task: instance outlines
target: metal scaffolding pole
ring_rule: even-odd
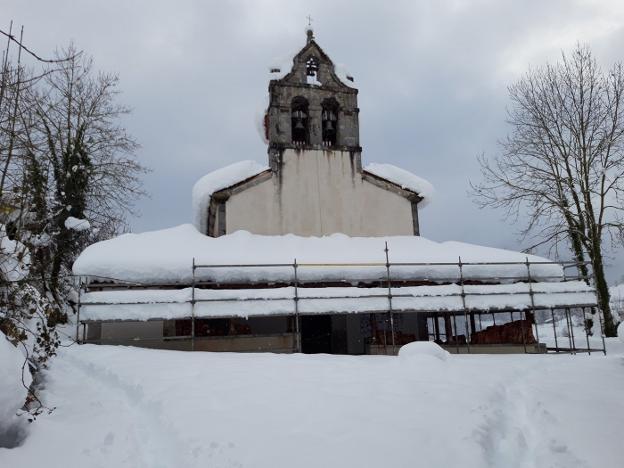
[[[588,332],[586,313],[585,307],[582,307],[583,317],[584,328],[585,332],[587,348],[588,355],[591,355],[591,352],[589,338],[589,330]]]
[[[527,270],[527,275],[528,285],[531,305],[531,309],[534,325],[535,323],[537,342],[537,348],[539,353],[539,333],[537,330],[537,325],[534,295],[534,292],[532,288],[532,278],[530,268],[530,263],[528,257],[525,257],[525,261]],[[523,343],[525,352],[526,354],[526,343],[524,325],[522,325]],[[526,311],[524,314],[526,320]]]
[[[574,354],[576,354],[577,348],[576,349],[575,337],[573,327],[573,322],[571,313],[569,309],[568,308],[568,312],[570,320],[570,329],[572,342],[572,346]]]
[[[81,299],[82,281],[82,277],[79,277],[79,283],[78,294],[77,307],[76,328],[76,333],[75,340],[77,344],[81,344],[80,337],[79,339],[80,323]]]
[[[390,271],[389,255],[389,251],[387,242],[385,242],[385,246],[386,268],[387,278],[388,300],[389,311],[388,311],[390,323],[391,331],[391,337],[392,351],[393,355],[397,355],[396,349],[395,332],[394,319],[392,297],[392,287]]]
[[[194,351],[195,349],[195,305],[196,301],[195,294],[196,276],[195,272],[196,268],[195,258],[193,256],[192,265],[192,287],[191,310],[191,350]]]
[[[297,261],[295,258],[293,265],[294,271],[294,296],[295,318],[295,351],[301,354],[301,345],[300,322],[299,307],[298,284],[298,266]]]
[[[554,310],[555,309],[551,308],[551,313],[553,328],[555,343],[556,353],[559,353],[559,349],[558,342],[556,326],[556,321],[555,317]]]
[[[599,320],[600,326],[600,330],[603,348],[602,350],[605,356],[606,356],[606,347],[604,329],[601,309],[599,308],[597,313],[598,313]]]
[[[569,347],[571,354],[573,351],[573,344],[572,339],[571,322],[569,312],[569,308],[564,308],[566,320],[568,333],[568,338],[570,349]]]
[[[454,314],[452,315],[453,321],[453,322],[455,333],[454,331],[456,350],[458,355],[460,352],[458,335],[458,332],[456,320],[456,315]]]
[[[470,338],[468,322],[468,317],[466,303],[466,297],[464,285],[463,270],[463,264],[460,255],[458,258],[458,264],[460,276],[461,297],[462,301],[462,306],[464,314],[465,326],[465,330],[467,349],[469,354],[471,353],[470,342]]]
[[[526,320],[526,311],[522,312],[521,313],[520,323],[521,327],[521,332],[523,345],[524,353],[527,354],[526,337],[524,324]]]
[[[440,341],[440,331],[439,320],[437,314],[431,318],[433,319],[433,324],[435,341]]]

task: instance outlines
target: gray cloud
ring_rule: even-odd
[[[139,1],[110,0],[106,2],[59,0],[52,2],[31,0],[3,3],[0,22],[5,29],[10,19],[25,26],[25,41],[42,54],[51,54],[54,48],[73,40],[95,58],[97,68],[120,73],[121,100],[135,109],[125,124],[143,145],[138,157],[154,171],[145,177],[145,184],[152,197],[137,204],[142,216],[131,220],[134,231],[156,229],[191,221],[190,190],[195,180],[206,172],[241,159],[265,160],[266,148],[258,136],[254,120],[267,92],[269,64],[304,45],[305,16],[312,14],[317,41],[337,63],[344,63],[355,77],[360,92],[361,134],[364,161],[395,163],[432,181],[438,193],[434,202],[422,212],[422,234],[436,240],[454,239],[516,249],[523,248],[516,235],[519,227],[502,221],[502,213],[477,209],[467,196],[468,181],[480,178],[475,156],[480,153],[495,154],[497,140],[506,134],[507,86],[529,68],[557,58],[561,50],[572,48],[577,41],[588,43],[605,66],[621,58],[621,47],[624,42],[624,3],[617,1],[581,0],[525,1],[497,0],[357,1]],[[609,270],[612,281],[624,275],[624,257],[618,249]]]

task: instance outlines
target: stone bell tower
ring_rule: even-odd
[[[269,145],[269,163],[274,170],[278,170],[283,161],[285,150],[290,149],[299,151],[318,150],[345,152],[353,159],[357,166],[361,167],[360,159],[359,130],[357,98],[358,90],[344,83],[353,81],[352,77],[338,77],[332,61],[316,42],[312,30],[307,29],[307,43],[293,59],[292,69],[283,78],[270,81],[269,88],[270,99],[265,120],[265,129]],[[277,72],[282,70],[271,70]]]

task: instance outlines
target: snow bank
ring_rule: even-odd
[[[617,329],[617,333],[619,338],[623,343],[624,341],[624,321],[620,323]]]
[[[426,180],[417,176],[410,172],[390,164],[371,163],[363,167],[365,171],[401,186],[403,188],[417,193],[424,199],[418,206],[423,207],[430,203],[434,195],[434,189],[432,184]]]
[[[434,359],[406,360],[388,356],[353,356],[220,353],[192,353],[113,346],[84,345],[62,348],[47,374],[43,397],[57,408],[39,417],[22,447],[0,451],[0,467],[111,467],[120,468],[155,467],[238,467],[275,468],[294,466],[298,468],[393,467],[567,467],[621,468],[624,423],[622,356],[470,355],[455,356],[443,363]]]
[[[168,290],[120,290],[85,293],[81,297],[81,320],[137,320],[187,318],[193,315],[198,318],[223,317],[251,317],[277,315],[293,315],[295,311],[295,291],[293,287],[260,289],[196,289],[194,311],[191,305],[192,289]],[[386,288],[333,287],[329,288],[298,288],[298,313],[309,315],[333,313],[365,313],[386,312],[389,308]],[[394,312],[462,311],[461,286],[453,285],[392,288]],[[467,310],[513,309],[524,310],[532,305],[529,287],[525,282],[507,285],[474,285],[465,287]],[[533,300],[536,307],[564,307],[578,304],[595,305],[595,293],[584,282],[562,282],[558,283],[532,283]]]
[[[255,161],[246,160],[235,163],[212,172],[201,178],[194,186],[192,192],[192,202],[194,221],[194,225],[202,232],[206,231],[207,216],[208,208],[212,194],[218,191],[243,181],[269,169],[268,166],[262,165]]]
[[[393,278],[438,280],[444,282],[459,281],[459,268],[455,265],[427,265],[431,263],[456,263],[461,255],[462,262],[524,262],[527,258],[531,262],[549,262],[545,258],[504,250],[457,242],[435,242],[419,236],[394,236],[370,238],[354,237],[338,234],[322,237],[303,237],[294,235],[264,236],[241,231],[215,238],[203,235],[192,225],[187,224],[172,228],[139,234],[127,234],[88,246],[74,264],[73,270],[76,275],[105,277],[124,282],[149,284],[162,283],[192,284],[192,262],[205,265],[278,264],[291,265],[296,258],[298,263],[324,263],[343,264],[331,266],[303,265],[299,268],[299,278],[304,281],[313,280],[341,280],[345,281],[384,280],[386,276],[384,246],[388,242],[390,262],[422,263],[418,265],[393,266],[390,271]],[[196,279],[208,281],[289,281],[293,279],[293,268],[289,266],[255,268],[202,268],[196,270]],[[527,277],[526,264],[492,265],[465,265],[463,271],[465,279],[517,277]],[[557,280],[562,278],[563,272],[560,264],[531,264],[531,274],[534,279]],[[346,266],[347,262],[367,265]]]
[[[90,225],[89,221],[85,219],[81,219],[70,216],[65,220],[64,224],[66,228],[70,230],[81,231],[86,231],[90,229]]]
[[[427,341],[416,342],[408,343],[400,348],[398,354],[400,358],[412,358],[416,356],[431,356],[442,361],[446,361],[451,354],[435,343]]]
[[[22,369],[25,359],[20,350],[11,344],[6,338],[4,334],[0,332],[0,434],[8,429],[11,424],[15,421],[17,411],[23,406],[27,396],[27,391],[22,383]],[[24,377],[26,386],[31,384],[31,376],[27,366]]]

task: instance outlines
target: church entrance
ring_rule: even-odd
[[[332,353],[332,317],[329,315],[319,315],[317,316],[305,316],[301,317],[301,348],[302,352],[307,354],[322,353]]]

